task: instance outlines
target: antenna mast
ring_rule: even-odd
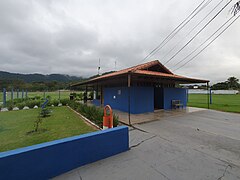
[[[101,70],[100,63],[100,59],[99,57],[99,62],[98,71],[98,75],[100,75],[100,68]]]

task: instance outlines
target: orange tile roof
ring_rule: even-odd
[[[111,73],[107,74],[91,79],[92,80],[102,79],[105,78],[119,75],[131,72],[132,73],[134,73],[134,71],[139,70],[145,69],[152,66],[156,65],[160,65],[161,66],[168,72],[172,74],[174,74],[171,71],[161,64],[158,60],[153,60],[155,61],[151,61],[143,64],[138,65],[128,68],[121,70]]]
[[[174,74],[170,74],[159,72],[154,71],[142,70],[138,70],[133,73],[135,74],[147,75],[161,77],[165,77],[173,79],[185,80],[190,81],[197,81],[195,82],[199,81],[200,83],[200,81],[205,82],[210,82],[207,80],[197,79],[193,78],[189,78],[187,77]]]
[[[78,86],[76,85],[86,84],[100,80],[106,79],[108,78],[126,74],[128,73],[135,74],[152,76],[163,77],[179,80],[194,81],[197,83],[204,82],[209,82],[208,80],[204,80],[191,78],[186,77],[177,75],[174,74],[157,60],[153,60],[155,61],[152,61],[138,65],[128,68],[111,73],[107,74],[91,79],[87,80],[87,81],[74,84],[71,86]],[[158,65],[164,69],[164,70],[169,73],[156,72],[158,71],[153,71],[145,70],[155,65]]]

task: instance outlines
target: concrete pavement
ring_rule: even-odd
[[[78,168],[55,178],[56,179],[78,179],[87,180],[102,179],[106,180],[115,179],[136,179],[141,180],[149,179],[185,180],[212,179],[221,180],[225,179],[230,180],[235,180],[240,179],[240,114],[227,113],[210,110],[203,110],[172,117],[165,117],[161,118],[157,121],[141,124],[136,124],[134,128],[130,128],[129,132],[130,136],[130,143],[131,149],[127,152]]]

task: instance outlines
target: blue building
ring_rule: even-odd
[[[185,88],[180,88],[179,84],[206,83],[208,87],[209,80],[205,80],[190,78],[174,74],[157,60],[149,62],[125,69],[100,76],[83,82],[77,83],[72,85],[72,87],[79,86],[86,86],[86,92],[90,90],[94,92],[94,97],[92,102],[96,105],[102,106],[109,105],[114,109],[133,114],[137,114],[141,113],[152,112],[157,109],[163,109],[167,110],[173,108],[173,102],[178,102],[186,108],[187,102],[187,92]]]

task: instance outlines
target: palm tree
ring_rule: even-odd
[[[235,89],[239,87],[239,82],[238,84],[239,81],[240,80],[235,77],[229,77],[227,81],[228,87],[232,89]]]

